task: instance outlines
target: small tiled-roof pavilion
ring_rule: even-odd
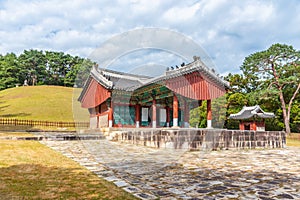
[[[251,107],[244,106],[242,109],[242,110],[235,114],[231,114],[229,117],[229,119],[233,119],[240,120],[239,127],[240,130],[248,130],[261,131],[265,131],[265,123],[264,119],[269,118],[273,118],[275,117],[274,113],[268,112],[263,111],[258,104],[254,106],[249,106]]]
[[[185,127],[189,127],[189,110],[202,104],[203,99],[207,101],[207,127],[211,128],[212,115],[211,106],[211,100],[219,97],[225,94],[226,90],[229,86],[229,83],[220,78],[213,70],[209,68],[197,57],[193,62],[186,65],[183,64],[179,67],[167,70],[164,75],[157,77],[144,76],[125,73],[99,68],[95,66],[91,71],[88,79],[78,100],[81,102],[81,106],[88,109],[90,114],[90,128],[111,127]]]

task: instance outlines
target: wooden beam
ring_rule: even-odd
[[[145,103],[152,102],[153,100],[153,98],[151,96],[150,98],[141,100],[141,101],[138,102],[142,104]]]

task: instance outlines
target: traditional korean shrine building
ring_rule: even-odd
[[[242,110],[239,112],[235,114],[231,114],[228,118],[233,119],[240,120],[239,127],[240,130],[248,130],[261,131],[265,131],[265,120],[263,119],[270,118],[274,118],[275,116],[275,114],[274,113],[266,112],[261,109],[259,105],[255,105],[257,106],[252,106],[248,107],[244,106]]]
[[[185,127],[189,127],[189,111],[194,108],[200,106],[205,99],[207,102],[207,127],[212,128],[212,115],[211,100],[219,97],[225,94],[226,90],[229,86],[229,83],[220,78],[213,70],[209,68],[197,57],[193,62],[186,65],[182,64],[180,67],[175,67],[167,70],[164,75],[157,77],[153,77],[137,75],[93,67],[89,77],[78,100],[81,102],[81,106],[88,109],[90,114],[90,128],[111,127]]]

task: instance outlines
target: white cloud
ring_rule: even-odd
[[[168,10],[164,13],[163,18],[167,21],[171,23],[184,23],[184,22],[193,18],[194,18],[197,12],[200,8],[201,4],[200,3],[196,3],[196,4],[189,6],[181,6],[173,7]]]
[[[300,21],[300,5],[297,0],[281,0],[275,1],[247,0],[243,1],[235,0],[195,0],[181,1],[167,0],[163,1],[133,0],[128,1],[118,0],[114,1],[108,0],[76,0],[72,1],[50,0],[41,1],[37,0],[1,0],[0,5],[0,53],[14,52],[19,53],[26,49],[38,48],[39,49],[63,51],[81,56],[88,56],[97,47],[113,36],[140,27],[158,27],[178,31],[198,43],[206,50],[221,73],[232,72],[237,72],[245,57],[251,53],[262,50],[277,42],[290,44],[299,49],[300,45],[299,37],[300,33],[299,25]],[[175,66],[175,60],[169,59],[164,60],[156,59],[163,64],[168,63]],[[139,65],[140,62],[130,61],[133,57],[129,56],[121,61]],[[148,53],[141,57],[145,59],[152,56]],[[162,37],[162,41],[168,41],[167,39]],[[173,48],[174,43],[168,45]],[[124,45],[120,42],[117,46]],[[161,58],[166,57],[163,53]]]
[[[277,13],[274,13],[274,7],[271,3],[267,1],[263,2],[258,2],[254,1],[252,2],[246,2],[245,5],[241,5],[235,6],[230,10],[232,19],[230,23],[236,24],[234,23],[240,24],[241,22],[244,23],[267,23],[272,16],[273,15]]]
[[[133,0],[131,1],[130,2],[131,6],[130,6],[135,14],[143,14],[152,12],[159,8],[162,3],[163,5],[163,1],[158,1],[140,0]]]

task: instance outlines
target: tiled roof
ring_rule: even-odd
[[[230,84],[217,75],[213,70],[208,68],[202,61],[198,59],[191,63],[165,72],[166,73],[158,77],[152,77],[132,74],[119,72],[111,70],[99,68],[94,67],[91,72],[91,76],[107,89],[114,89],[128,91],[133,91],[141,87],[154,83],[159,83],[163,81],[185,75],[193,72],[198,71],[214,82],[221,86],[228,88]]]
[[[215,82],[219,85],[229,88],[230,86],[229,82],[226,81],[217,75],[214,71],[214,69],[211,69],[206,66],[200,59],[198,59],[193,62],[183,66],[181,66],[172,70],[166,71],[167,72],[163,75],[158,77],[156,77],[145,82],[144,85],[152,83],[156,83],[181,76],[197,71],[201,73],[214,82]]]
[[[81,102],[87,90],[89,85],[91,82],[91,75],[86,81],[83,88],[82,93],[81,91],[79,98],[78,96],[78,101],[80,101]]]
[[[235,114],[232,114],[228,117],[231,119],[248,119],[253,117],[253,116],[261,118],[273,118],[275,117],[274,113],[269,112],[265,112],[261,109],[259,105],[255,105],[257,106],[252,106],[248,107],[244,106],[242,110],[239,112]]]
[[[142,85],[143,85],[144,81],[149,79],[152,77],[146,76],[138,75],[113,71],[114,70],[103,69],[101,68],[97,69],[94,67],[91,72],[91,76],[101,84],[108,89],[114,89],[128,91],[134,91],[134,89]]]

